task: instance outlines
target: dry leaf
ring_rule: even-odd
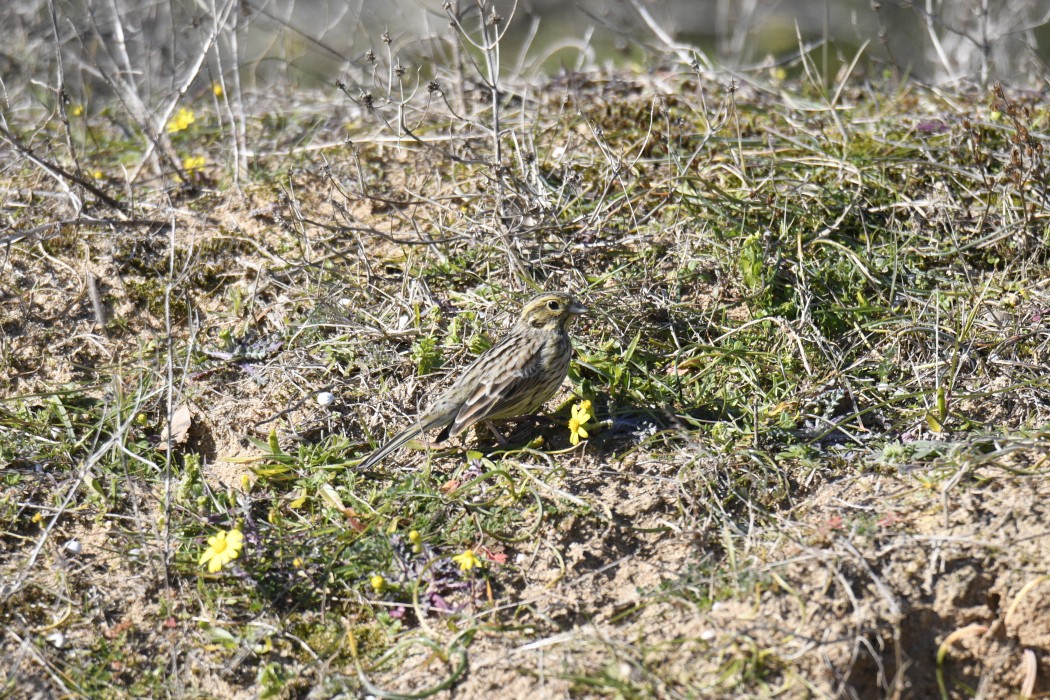
[[[173,413],[170,425],[163,431],[160,437],[160,441],[157,447],[158,450],[166,450],[169,443],[169,434],[171,445],[181,445],[186,441],[192,422],[190,409],[188,405],[184,404],[178,407]]]

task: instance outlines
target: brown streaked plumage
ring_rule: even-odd
[[[397,434],[360,465],[361,470],[371,467],[418,435],[440,427],[439,441],[459,435],[479,421],[507,419],[536,412],[554,395],[566,376],[572,353],[568,325],[574,316],[588,311],[566,293],[544,293],[533,298],[525,304],[515,324],[501,340],[478,357],[446,391],[424,411],[415,424]]]

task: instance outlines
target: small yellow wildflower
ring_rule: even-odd
[[[419,544],[421,541],[421,535],[418,530],[413,529],[409,533],[408,538],[412,544]]]
[[[484,562],[476,556],[475,552],[471,549],[467,549],[461,554],[452,557],[452,560],[458,564],[462,571],[468,571],[474,568],[484,568]]]
[[[195,115],[193,111],[181,106],[178,111],[169,121],[166,128],[167,132],[172,134],[186,129],[195,122]]]
[[[378,575],[373,575],[370,579],[370,584],[373,589],[376,593],[382,592],[386,586],[385,580],[383,576],[376,574]]]
[[[219,83],[213,83],[212,88],[213,94],[217,97],[221,97],[224,93],[222,85]]]
[[[184,159],[182,163],[184,169],[189,173],[202,169],[206,163],[206,159],[202,156],[192,156]]]
[[[569,422],[570,438],[570,443],[576,445],[580,442],[581,438],[588,438],[588,432],[584,427],[587,422],[591,420],[592,416],[590,412],[592,406],[591,401],[586,400],[573,406],[571,412],[571,417]]]
[[[74,105],[70,111],[70,115],[74,117],[80,117],[84,112],[84,108],[82,104]]]
[[[243,546],[243,534],[235,528],[228,531],[221,531],[208,539],[209,548],[202,554],[199,561],[200,565],[208,564],[208,570],[213,573],[220,571],[223,566],[238,557]]]

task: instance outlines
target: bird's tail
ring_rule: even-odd
[[[360,471],[364,471],[374,466],[390,454],[424,432],[440,425],[441,420],[432,420],[415,424],[399,433],[374,452],[362,463],[355,468]]]

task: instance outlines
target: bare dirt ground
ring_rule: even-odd
[[[757,308],[741,239],[730,239],[686,208],[647,230],[643,207],[685,206],[700,185],[666,180],[660,152],[624,180],[583,118],[568,126],[545,122],[535,135],[577,150],[565,159],[597,180],[580,185],[592,201],[629,188],[633,205],[505,234],[472,221],[497,181],[449,166],[428,150],[367,143],[286,157],[267,183],[231,188],[216,169],[192,187],[141,198],[151,222],[65,222],[52,179],[29,167],[5,183],[5,245],[0,262],[0,359],[4,495],[0,498],[1,694],[12,697],[168,695],[229,698],[362,696],[459,698],[672,697],[1016,698],[1050,693],[1050,531],[1046,425],[1044,256],[1025,268],[958,262],[958,301],[942,304],[937,327],[959,331],[954,362],[949,412],[937,416],[933,382],[910,404],[870,399],[918,390],[908,383],[942,360],[932,335],[934,295],[908,301],[907,332],[863,334]],[[572,453],[562,419],[523,431],[517,445],[543,433],[544,445],[492,456],[494,476],[452,452],[407,451],[373,475],[356,475],[350,462],[415,413],[441,375],[418,376],[424,337],[438,337],[446,370],[465,365],[482,328],[497,336],[523,295],[514,264],[550,288],[572,288],[598,312],[576,328],[579,366],[552,409],[578,395],[595,399],[598,424]],[[375,590],[368,583],[378,570],[392,580],[410,529],[424,530],[434,563],[472,545],[486,554],[486,570],[448,590],[451,611],[428,610],[410,588]],[[835,176],[786,151],[796,143],[760,120],[770,94],[737,92],[746,124],[700,158],[702,180],[726,188],[741,154],[757,169],[779,146],[830,184],[811,199],[834,209]],[[660,81],[624,81],[620,104],[595,98],[587,117],[615,124],[674,102]],[[758,246],[767,284],[826,293],[794,251],[790,237]],[[211,577],[196,563],[208,534],[237,522],[250,544],[234,568]],[[930,113],[957,125],[962,117],[934,97],[908,97],[887,123]],[[751,196],[776,200],[770,224],[792,210],[795,191],[756,181]],[[870,286],[843,296],[859,309],[896,284],[892,269]],[[917,205],[893,223],[907,248],[927,213]],[[745,187],[703,209],[728,228]],[[192,424],[166,450],[168,415],[188,405]],[[865,345],[853,365],[832,367],[824,349]],[[845,249],[858,244],[812,225],[807,256],[831,239]],[[883,362],[886,388],[849,372]],[[369,192],[350,196],[337,187],[358,177],[363,162]],[[257,354],[224,361],[229,335]],[[761,383],[782,373],[799,380],[781,394]],[[942,263],[924,252],[902,263],[923,271]],[[754,380],[716,373],[721,366],[755,367]],[[1007,327],[969,313],[976,306],[1013,319]],[[337,395],[331,409],[312,400],[321,388]],[[651,392],[678,385],[681,403]],[[873,217],[883,202],[865,201],[855,205]],[[721,392],[736,381],[748,402]],[[284,455],[266,454],[271,431]],[[792,138],[819,133],[807,120]],[[744,331],[773,326],[764,340]]]

